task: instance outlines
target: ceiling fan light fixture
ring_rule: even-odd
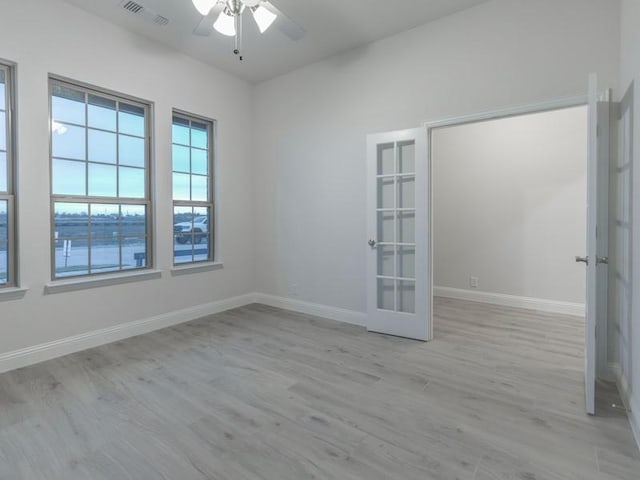
[[[219,16],[214,25],[215,30],[224,35],[232,37],[236,35],[235,16],[229,14],[226,8]]]
[[[251,7],[252,14],[255,21],[259,29],[260,33],[264,33],[273,23],[276,19],[277,15],[261,5],[257,5],[259,6]]]
[[[204,16],[207,16],[215,5],[217,4],[218,0],[192,0],[193,4],[200,14]]]

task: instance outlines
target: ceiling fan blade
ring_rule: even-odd
[[[212,8],[208,15],[204,16],[201,21],[196,27],[193,32],[194,35],[201,36],[210,36],[213,30],[213,25],[217,18],[224,8],[226,4],[224,0],[219,0],[217,4]]]
[[[305,36],[306,32],[303,27],[302,27],[292,20],[270,2],[265,0],[260,4],[278,16],[275,22],[275,26],[285,35],[293,41],[299,41]]]

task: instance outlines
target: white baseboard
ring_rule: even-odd
[[[5,372],[62,356],[157,330],[254,303],[255,294],[247,294],[180,310],[132,322],[86,333],[6,353],[0,355],[0,373]]]
[[[161,329],[254,303],[258,303],[362,326],[366,325],[364,313],[276,296],[258,293],[252,293],[179,310],[132,322],[57,340],[5,353],[0,355],[0,373],[2,373],[59,357]]]
[[[622,373],[619,363],[609,363],[609,370],[613,373],[621,396],[625,407],[628,412],[628,416],[635,439],[638,446],[640,449],[640,399],[638,396],[634,397],[631,394],[631,390],[626,377]]]
[[[128,323],[86,333],[0,354],[0,373],[12,370],[109,343],[157,330],[253,303],[258,303],[334,320],[359,326],[366,326],[366,313],[262,293],[252,293],[176,311]],[[584,315],[584,305],[478,292],[474,292],[448,288],[436,287],[433,292],[438,296],[509,306],[576,315]]]
[[[321,317],[334,320],[359,326],[366,326],[366,315],[365,313],[319,304],[283,297],[259,293],[255,293],[254,298],[255,302],[270,306]]]
[[[434,296],[498,305],[510,307],[527,309],[560,314],[579,316],[585,316],[585,305],[583,304],[542,299],[501,294],[444,287],[434,287]]]

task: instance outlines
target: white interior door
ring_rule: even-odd
[[[612,236],[609,270],[610,294],[610,319],[611,351],[608,356],[618,370],[614,374],[626,389],[633,388],[634,356],[639,353],[638,343],[634,344],[633,335],[634,301],[639,282],[633,278],[634,270],[633,245],[640,245],[640,242],[634,242],[634,225],[640,209],[634,206],[633,199],[637,194],[640,182],[633,180],[639,173],[634,171],[633,158],[634,145],[638,140],[634,138],[634,107],[635,85],[640,85],[640,81],[636,80],[629,87],[623,96],[612,117],[615,128],[612,140],[616,153],[611,172],[612,176],[611,218],[610,225]],[[640,412],[640,407],[635,410]]]
[[[431,338],[431,311],[429,251],[428,236],[430,194],[428,178],[426,129],[421,128],[373,135],[368,136],[367,211],[368,244],[367,248],[367,327],[370,331],[426,341]]]
[[[595,396],[597,365],[597,354],[596,331],[600,334],[606,331],[606,306],[601,304],[607,297],[607,275],[598,273],[605,269],[608,261],[607,215],[608,207],[608,193],[606,187],[608,182],[601,178],[609,170],[603,166],[609,162],[609,120],[608,111],[610,107],[608,95],[601,95],[598,88],[597,76],[591,75],[589,79],[588,152],[587,183],[587,257],[577,257],[577,261],[586,262],[586,311],[585,334],[585,380],[586,412],[595,415]],[[604,324],[605,328],[599,328]]]

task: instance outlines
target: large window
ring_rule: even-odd
[[[51,186],[53,217],[52,260],[52,277],[56,279],[146,268],[150,266],[150,243],[149,142],[148,127],[149,105],[129,99],[53,79],[50,81],[51,113]]]
[[[12,116],[11,68],[0,63],[0,287],[15,286],[15,265],[16,251],[14,239],[15,218],[14,211],[14,167]]]
[[[213,139],[214,123],[194,116],[174,112],[172,133],[174,233],[174,264],[184,264],[210,261],[214,258],[213,199]]]

